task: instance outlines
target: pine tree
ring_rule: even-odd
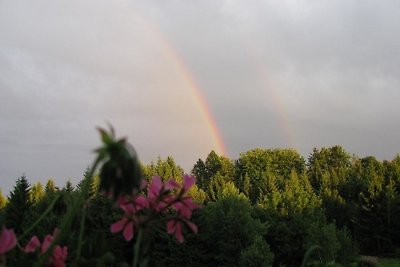
[[[37,183],[31,187],[29,196],[30,198],[31,203],[33,204],[38,202],[44,197],[45,193],[45,192],[41,183],[39,182]]]
[[[71,192],[75,189],[74,188],[71,181],[69,180],[68,180],[65,185],[63,189],[63,190],[67,192]]]
[[[145,178],[149,181],[152,176],[160,176],[162,180],[166,181],[167,180],[171,179],[171,178],[177,181],[182,181],[182,177],[184,173],[183,169],[178,165],[176,164],[174,159],[170,156],[168,156],[165,160],[160,157],[158,158],[156,163],[153,162],[146,166],[142,166],[142,169],[144,169]]]
[[[24,220],[25,220],[31,206],[30,195],[29,197],[30,191],[30,185],[28,181],[25,176],[23,176],[17,180],[13,190],[10,194],[7,205],[5,211],[5,222],[7,226],[12,227],[17,234],[22,232],[22,228],[21,230]]]
[[[49,179],[46,184],[45,188],[45,192],[48,193],[54,193],[56,190],[55,184],[53,180],[51,179]]]

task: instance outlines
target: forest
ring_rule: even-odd
[[[164,188],[167,196],[169,187],[177,189],[183,183],[183,191],[191,198],[189,216],[180,218],[185,227],[178,223],[173,226],[168,222],[166,232],[165,223],[169,215],[161,214],[147,226],[141,246],[133,246],[141,234],[126,232],[122,235],[110,232],[110,226],[121,217],[123,206],[115,205],[115,199],[104,193],[108,185],[104,180],[105,164],[102,169],[91,174],[90,168],[83,174],[81,182],[75,185],[68,181],[62,188],[56,187],[54,180],[50,179],[44,185],[40,183],[31,184],[25,176],[19,178],[7,198],[0,193],[0,225],[13,229],[18,239],[18,247],[23,248],[33,234],[41,240],[54,229],[63,225],[72,207],[78,207],[68,225],[69,232],[57,240],[68,248],[68,255],[63,260],[66,266],[129,266],[136,254],[142,259],[137,266],[323,266],[374,266],[373,257],[400,258],[400,155],[389,161],[381,161],[372,156],[362,158],[349,154],[341,145],[314,149],[306,159],[293,149],[270,149],[258,148],[241,153],[238,159],[231,159],[211,151],[206,158],[196,161],[190,173],[197,179],[193,186],[185,186],[191,182],[173,157],[160,158],[149,164],[138,163],[139,169],[127,168],[127,172],[143,177],[149,186],[147,196],[150,200],[154,187]],[[7,266],[31,266],[40,256],[14,248],[2,257],[7,256]],[[87,197],[81,201],[85,208],[80,208],[76,205],[83,191],[87,191]],[[143,208],[139,205],[143,199],[136,198],[135,213]],[[126,184],[114,187],[114,192],[126,190]],[[175,205],[176,212],[182,212],[182,206]],[[123,231],[122,229],[111,228],[113,232]],[[24,233],[33,228],[33,233],[29,235]],[[39,218],[41,223],[33,225]]]

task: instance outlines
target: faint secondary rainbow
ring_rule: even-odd
[[[212,138],[214,145],[214,149],[217,154],[227,155],[227,151],[225,145],[218,128],[215,120],[206,101],[206,100],[201,91],[189,69],[184,62],[182,58],[158,28],[152,25],[152,23],[139,14],[135,13],[137,17],[145,26],[149,31],[149,32],[160,44],[163,51],[169,62],[173,64],[179,76],[189,90],[194,102],[195,102]]]
[[[285,141],[290,148],[295,148],[295,140],[293,135],[294,131],[292,128],[287,115],[286,109],[281,97],[277,91],[276,85],[275,87],[268,78],[267,71],[266,67],[260,64],[258,70],[260,78],[263,82],[266,88],[266,92],[268,97],[272,99],[271,102],[278,118],[278,123],[284,137]]]
[[[251,58],[257,68],[257,73],[259,78],[262,82],[266,95],[267,98],[271,99],[270,103],[271,103],[278,119],[279,127],[283,135],[284,140],[287,146],[291,148],[295,148],[295,145],[294,130],[291,126],[289,118],[287,114],[286,107],[280,95],[278,90],[278,86],[272,82],[269,78],[270,74],[267,67],[266,63],[260,60],[260,56],[256,54],[257,49],[254,45],[254,43],[249,40],[244,43],[250,48],[249,50]]]

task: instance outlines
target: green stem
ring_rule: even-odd
[[[55,204],[58,200],[60,198],[60,194],[57,194],[56,196],[47,209],[27,230],[19,237],[19,240],[23,240],[40,222],[51,212]]]
[[[323,251],[322,247],[318,246],[319,245],[315,245],[311,247],[310,247],[306,252],[302,262],[300,266],[303,267],[307,266],[307,263],[308,265],[310,259],[311,259],[312,254],[316,251]]]
[[[139,262],[140,247],[141,245],[143,233],[143,229],[141,228],[139,228],[139,231],[137,239],[134,246],[134,254],[132,267],[137,267]]]
[[[51,244],[45,253],[42,254],[39,260],[35,265],[35,267],[43,267],[46,262],[49,256],[52,252],[54,248],[66,234],[71,225],[74,218],[79,209],[83,204],[86,199],[89,192],[90,186],[91,181],[98,164],[100,163],[100,158],[97,158],[93,164],[88,175],[84,179],[81,191],[81,193],[72,207],[67,213],[62,222],[61,221],[60,231],[57,236],[55,236]]]
[[[81,222],[79,235],[78,244],[77,253],[76,257],[72,266],[79,266],[76,264],[78,264],[80,259],[83,242],[84,229],[85,227],[86,207],[83,207]]]

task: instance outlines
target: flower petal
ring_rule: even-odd
[[[185,224],[191,229],[193,233],[197,233],[198,231],[197,225],[192,222],[188,220],[184,220]]]
[[[51,264],[55,267],[65,267],[65,262],[67,257],[68,251],[67,247],[65,245],[62,249],[61,246],[58,245],[54,248],[53,253],[51,260]]]
[[[123,229],[126,224],[128,220],[128,219],[124,217],[120,220],[114,223],[110,226],[110,229],[111,233],[115,233],[119,232]]]
[[[41,251],[42,253],[46,252],[48,248],[53,240],[53,236],[51,235],[46,235],[45,239],[44,239],[42,244]]]
[[[165,184],[165,189],[168,190],[176,189],[180,187],[179,183],[178,183],[174,180],[170,179],[172,180],[168,180]]]
[[[123,235],[126,241],[128,241],[132,240],[133,236],[134,228],[133,222],[132,221],[128,223],[125,227],[123,231]]]
[[[182,230],[182,226],[180,222],[177,222],[175,226],[175,236],[177,240],[181,243],[182,243],[184,239],[183,238]]]
[[[142,179],[140,184],[140,188],[141,190],[145,189],[147,185],[147,181],[143,179]]]
[[[149,197],[153,198],[157,198],[159,195],[163,185],[163,183],[160,177],[158,176],[153,176],[152,178],[152,182],[149,187]]]
[[[183,179],[183,183],[184,191],[186,192],[194,185],[195,181],[195,177],[193,176],[188,175],[184,175]]]
[[[35,252],[35,251],[39,246],[40,248],[40,241],[37,236],[33,236],[30,240],[26,246],[23,251],[26,253],[28,253]]]
[[[136,210],[137,211],[142,209],[148,207],[149,203],[147,199],[148,198],[144,198],[146,197],[139,195],[141,196],[136,197],[134,201]]]
[[[121,203],[120,208],[126,213],[124,214],[131,215],[135,213],[135,208],[133,204],[131,203],[124,203],[126,204],[122,204]]]
[[[169,234],[173,234],[175,232],[176,220],[174,219],[170,220],[167,223],[167,233]]]
[[[4,225],[0,237],[0,254],[3,254],[14,248],[17,242],[15,234],[13,229],[7,229]]]

